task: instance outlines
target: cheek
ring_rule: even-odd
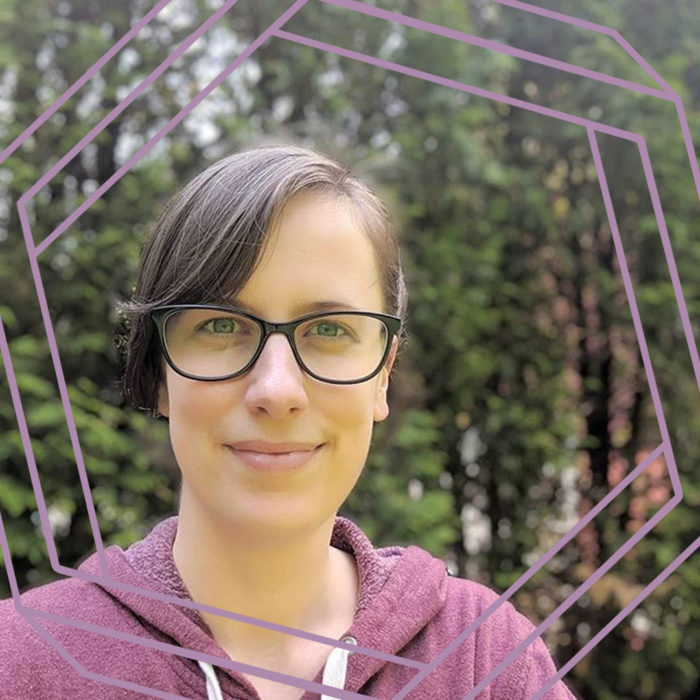
[[[337,397],[335,403],[335,418],[336,426],[341,437],[345,439],[349,446],[359,450],[364,449],[371,437],[374,417],[374,391],[373,386],[359,385],[351,388],[346,386],[346,391]],[[324,415],[330,415],[327,407]]]
[[[222,403],[221,398],[213,385],[209,386],[203,384],[190,386],[184,383],[178,382],[169,386],[169,407],[170,415],[169,420],[171,441],[177,454],[191,451],[202,436],[212,433],[216,428],[217,420],[222,414]]]

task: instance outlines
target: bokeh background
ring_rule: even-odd
[[[660,443],[661,436],[585,131],[580,127],[272,37],[40,256],[40,268],[104,542],[127,546],[176,509],[178,478],[164,423],[123,407],[116,389],[119,368],[117,300],[129,297],[140,246],[164,202],[184,182],[218,157],[255,144],[294,142],[316,148],[342,160],[379,190],[396,216],[410,291],[409,337],[391,389],[392,416],[377,428],[366,473],[342,512],[358,521],[378,545],[415,543],[442,557],[454,572],[504,590]],[[216,0],[176,0],[0,166],[0,306],[61,562],[73,566],[94,547],[15,204],[18,198],[223,2]],[[700,210],[674,105],[312,0],[284,29],[503,94],[636,131],[646,137],[696,340],[700,315]],[[684,501],[547,631],[545,638],[560,665],[568,660],[699,534],[700,398],[637,150],[626,141],[598,138],[685,497]],[[8,145],[155,4],[153,0],[0,0],[0,149]],[[279,0],[242,0],[39,192],[29,209],[35,243],[43,239],[228,64],[290,4]],[[676,571],[566,677],[581,698],[700,699],[700,559],[696,555]],[[376,0],[370,4],[654,87],[653,83],[609,37],[583,31],[484,0]],[[538,4],[618,29],[682,97],[696,142],[700,135],[700,5],[697,0],[539,0]],[[516,606],[535,621],[541,621],[673,496],[666,463],[662,456],[513,597]],[[0,508],[21,588],[53,580],[5,374],[0,375]],[[0,598],[9,595],[8,580],[1,575]]]

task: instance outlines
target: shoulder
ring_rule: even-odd
[[[55,614],[68,616],[81,605],[89,604],[89,596],[82,595],[87,587],[84,583],[71,580],[62,580],[33,589],[22,595],[17,602],[12,598],[0,601],[0,687],[15,693],[16,698],[33,696],[42,697],[41,693],[49,692],[51,685],[48,675],[48,668],[59,672],[65,665],[57,649],[57,641],[51,628],[57,626],[36,613],[49,610]]]
[[[509,601],[499,601],[499,594],[488,586],[474,581],[445,575],[441,588],[442,603],[429,625],[430,631],[441,640],[453,640],[459,638],[463,639],[462,652],[474,655],[476,661],[482,660],[486,662],[498,656],[501,649],[508,645],[513,645],[522,640],[534,629],[532,623],[519,613]]]
[[[111,625],[115,618],[120,616],[120,606],[104,587],[79,577],[69,577],[28,590],[20,596],[17,603],[11,598],[0,601],[0,639],[4,639],[10,634],[10,630],[31,629],[35,628],[27,619],[48,620],[42,611],[55,616],[71,618],[76,616],[85,622],[98,624],[108,619]]]
[[[32,632],[35,628],[30,621],[36,618],[35,612],[48,611],[57,615],[69,615],[78,610],[85,610],[96,597],[104,597],[96,586],[80,579],[65,579],[39,586],[22,594],[16,602],[13,598],[0,600],[0,641],[3,653],[7,653],[13,645],[12,641],[21,638],[33,639],[36,635]]]
[[[440,689],[449,688],[455,698],[484,682],[478,697],[493,700],[523,700],[532,696],[556,673],[556,667],[549,651],[543,641],[535,631],[535,626],[508,601],[500,600],[500,595],[489,587],[476,582],[447,575],[442,567],[443,574],[437,587],[440,604],[413,641],[411,655],[422,660],[443,656],[443,660],[418,689],[423,697],[441,693]],[[574,697],[560,680],[543,696],[543,700],[574,700]],[[491,677],[491,673],[502,664],[502,668]]]
[[[447,587],[443,614],[449,622],[451,639],[466,638],[461,648],[468,648],[474,664],[474,681],[478,683],[500,664],[511,658],[510,662],[490,685],[491,697],[528,698],[538,690],[556,673],[556,667],[550,653],[541,637],[535,631],[535,625],[515,608],[512,602],[500,600],[500,595],[489,587],[479,583],[450,576],[447,580]],[[560,681],[544,696],[545,700],[573,700],[573,696]]]
[[[114,645],[106,638],[89,630],[105,625],[112,629],[127,629],[129,625],[127,617],[105,590],[93,583],[76,578],[68,578],[31,589],[20,596],[17,602],[12,598],[0,601],[0,688],[12,695],[2,697],[34,697],[49,698],[68,697],[79,689],[84,697],[105,697],[105,685],[87,678],[94,671],[86,666],[86,662],[94,658],[105,659],[115,655]],[[112,693],[109,697],[128,697],[120,691]]]
[[[443,613],[460,626],[465,620],[469,620],[480,637],[497,637],[507,634],[512,639],[514,635],[519,638],[525,637],[534,628],[528,619],[519,613],[509,601],[499,601],[499,594],[488,586],[474,581],[448,576],[446,580],[446,592]],[[483,618],[479,623],[479,618]]]

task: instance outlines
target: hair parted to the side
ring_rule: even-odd
[[[294,196],[312,192],[347,199],[354,207],[358,220],[372,242],[380,275],[386,311],[405,320],[407,296],[396,235],[385,207],[376,194],[336,161],[309,149],[293,146],[270,146],[237,153],[216,162],[192,180],[166,205],[142,251],[133,298],[119,305],[128,326],[121,388],[125,401],[133,407],[156,412],[158,390],[162,375],[162,357],[156,330],[149,313],[158,306],[182,303],[206,303],[227,304],[245,285],[261,259],[276,217]]]

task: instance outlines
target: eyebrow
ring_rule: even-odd
[[[363,311],[358,307],[341,301],[329,300],[315,301],[307,302],[295,308],[295,317],[322,311]],[[256,315],[260,315],[258,310],[237,299],[232,299],[230,303],[232,307]]]

